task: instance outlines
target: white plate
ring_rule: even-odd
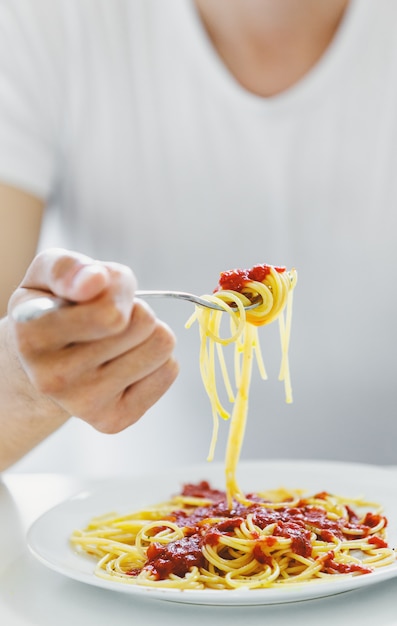
[[[179,491],[183,483],[208,479],[215,488],[224,488],[224,465],[210,464],[187,467],[166,471],[156,475],[111,479],[101,483],[93,490],[80,493],[42,515],[32,526],[28,534],[28,543],[31,551],[44,565],[73,579],[96,586],[137,596],[183,603],[221,605],[259,605],[294,602],[328,596],[365,587],[397,576],[397,564],[381,568],[373,573],[329,581],[309,582],[287,587],[252,590],[185,590],[152,588],[109,581],[96,577],[93,572],[94,563],[90,558],[75,553],[69,543],[69,538],[74,529],[83,528],[92,517],[116,510],[122,514],[146,505],[162,501]],[[243,491],[249,492],[279,487],[304,488],[310,493],[326,490],[346,496],[359,497],[382,503],[389,521],[388,534],[389,545],[397,547],[397,489],[394,472],[374,466],[332,462],[310,461],[240,462],[237,475],[239,484]]]

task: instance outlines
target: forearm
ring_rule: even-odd
[[[20,363],[18,358],[13,349],[9,334],[7,318],[0,321],[0,473],[15,463],[38,444],[62,425],[68,418],[68,414],[54,402],[34,389]]]

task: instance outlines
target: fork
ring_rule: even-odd
[[[65,307],[74,305],[73,303],[65,299],[53,296],[44,296],[25,301],[17,305],[12,312],[12,318],[17,322],[26,322],[37,319],[46,314]],[[144,298],[161,297],[179,299],[192,302],[197,305],[215,310],[224,311],[222,307],[201,297],[191,293],[176,291],[150,290],[137,290],[134,296]],[[255,302],[244,308],[250,310],[258,306],[261,302]]]

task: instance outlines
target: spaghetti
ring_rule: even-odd
[[[229,506],[233,498],[242,499],[243,497],[237,483],[236,472],[244,436],[248,410],[248,403],[253,361],[255,356],[261,377],[267,378],[260,347],[257,330],[259,326],[269,324],[277,319],[279,323],[282,356],[279,379],[284,381],[286,401],[292,403],[292,393],[289,368],[288,355],[292,313],[292,294],[297,281],[297,270],[286,271],[286,267],[278,267],[267,265],[257,265],[248,270],[237,269],[224,272],[220,275],[219,283],[213,295],[205,297],[221,307],[229,313],[231,328],[230,336],[226,339],[221,336],[221,322],[224,312],[198,307],[187,323],[188,328],[197,320],[200,328],[200,369],[203,382],[211,403],[213,420],[213,431],[208,460],[213,458],[219,427],[219,417],[231,420],[225,462],[226,484]],[[231,415],[220,402],[217,386],[216,372],[216,361],[218,361],[229,400],[233,407]],[[233,389],[228,373],[223,352],[223,346],[234,343],[234,360],[235,388]],[[248,310],[243,308],[257,302],[256,308]]]
[[[167,502],[124,516],[110,516],[93,519],[84,531],[76,531],[72,537],[72,544],[79,550],[95,556],[98,561],[94,572],[100,577],[128,584],[185,589],[220,589],[281,587],[289,584],[370,573],[376,568],[389,565],[395,561],[395,554],[386,541],[387,520],[379,508],[363,501],[346,499],[323,492],[304,498],[301,493],[282,490],[261,494],[247,494],[248,505],[236,502],[231,510],[228,505],[225,492],[212,489],[206,481],[195,485],[187,484],[180,495]]]
[[[201,335],[200,366],[204,385],[211,402],[214,424],[209,458],[213,457],[218,427],[218,418],[231,419],[225,466],[226,491],[215,490],[206,482],[185,485],[181,493],[170,500],[127,515],[108,515],[91,520],[86,529],[74,531],[70,541],[76,549],[97,558],[95,573],[100,577],[129,584],[185,589],[220,589],[281,587],[289,584],[347,576],[367,574],[375,569],[395,562],[395,552],[388,546],[386,535],[387,520],[378,505],[322,492],[306,497],[300,492],[282,489],[261,493],[243,494],[237,483],[236,470],[245,430],[252,365],[255,356],[262,378],[266,375],[257,335],[258,327],[279,319],[282,358],[279,378],[284,381],[287,403],[292,401],[288,356],[293,291],[297,278],[295,271],[261,264],[249,270],[236,270],[222,273],[215,293],[204,297],[222,307],[230,319],[230,335],[226,339],[221,336],[222,312],[197,307],[187,326],[198,320]],[[233,410],[231,416],[219,399],[216,376],[218,362]],[[222,348],[234,343],[235,390],[231,384]],[[253,302],[259,303],[255,309],[245,310]]]

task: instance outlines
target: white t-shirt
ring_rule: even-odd
[[[51,215],[59,216],[63,244],[99,258],[122,261],[133,267],[141,288],[178,289],[201,293],[213,291],[222,270],[262,263],[295,266],[298,271],[290,355],[294,403],[286,406],[281,383],[277,379],[280,351],[276,324],[260,331],[269,380],[262,382],[254,371],[243,458],[304,457],[396,463],[397,417],[395,407],[396,290],[397,244],[397,3],[393,0],[353,0],[328,51],[303,80],[279,96],[264,99],[247,92],[233,78],[217,56],[189,0],[0,0],[0,179],[46,197]],[[173,387],[139,423],[119,435],[102,435],[75,418],[14,467],[18,470],[69,470],[106,474],[205,461],[212,427],[209,403],[202,386],[198,365],[199,344],[197,327],[187,331],[183,326],[192,311],[190,305],[158,300],[151,305],[176,333],[181,374]],[[228,424],[222,423],[216,458],[222,461]]]

